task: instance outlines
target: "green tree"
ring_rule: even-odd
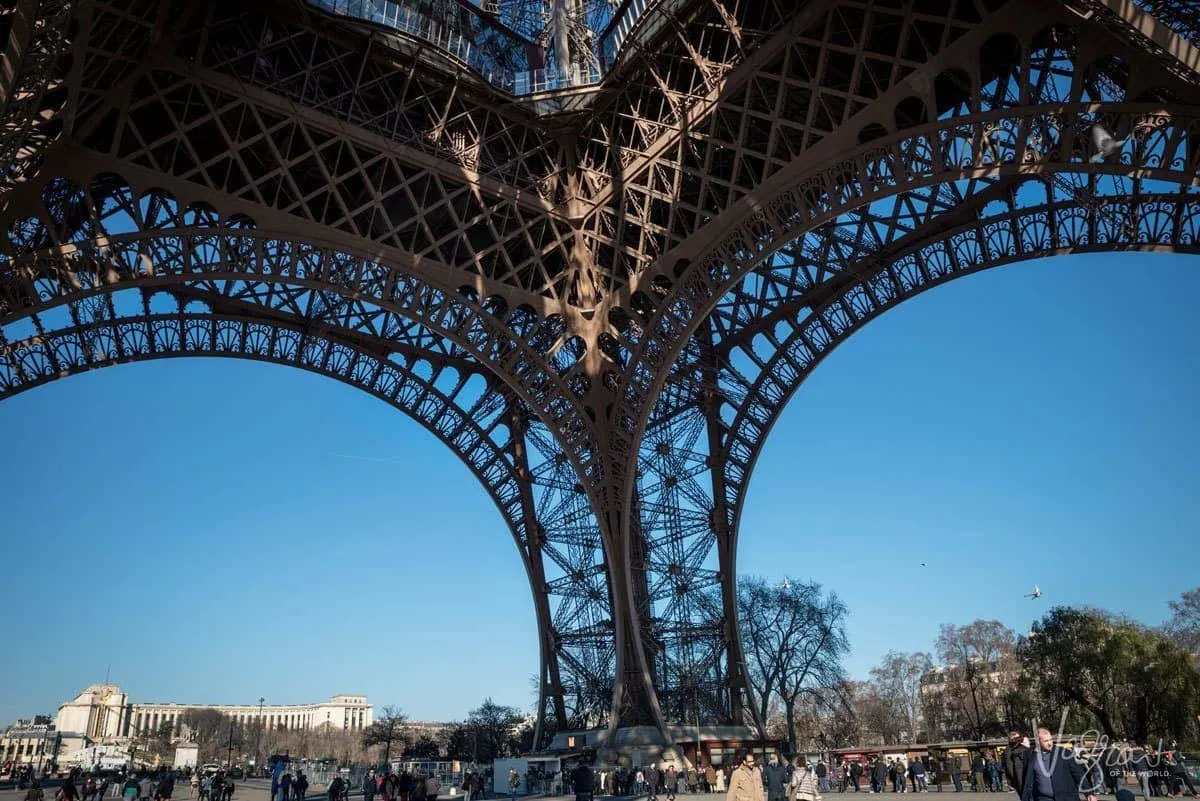
[[[413,743],[404,749],[403,756],[416,759],[437,759],[440,755],[440,748],[437,742],[427,735],[422,735]]]
[[[846,678],[842,662],[849,649],[844,627],[849,611],[834,592],[826,594],[819,583],[786,580],[774,587],[761,577],[746,577],[738,581],[738,613],[750,682],[757,696],[759,719],[765,723],[773,701],[778,700],[783,707],[791,751],[795,753],[797,743],[796,714],[801,699],[828,701],[829,689],[839,685]]]
[[[362,741],[363,747],[368,749],[378,745],[384,745],[383,763],[389,762],[393,742],[407,741],[406,727],[408,719],[399,709],[393,706],[385,706],[382,710],[382,715],[374,720],[362,733]]]
[[[455,723],[448,733],[446,740],[446,757],[453,760],[472,761],[475,757],[474,751],[476,747],[475,732],[464,723]]]
[[[1069,724],[1095,723],[1112,739],[1122,737],[1145,743],[1152,733],[1185,737],[1192,723],[1193,704],[1200,693],[1200,677],[1188,652],[1162,633],[1100,610],[1058,607],[1034,624],[1030,638],[1022,647],[1023,679],[1038,709],[1046,720],[1057,720],[1062,710],[1067,710]]]
[[[519,750],[520,745],[517,738],[518,729],[525,720],[517,708],[497,704],[490,698],[486,698],[480,706],[469,713],[465,726],[467,738],[474,737],[473,750],[480,762],[490,762],[495,759],[511,755]]]
[[[1190,591],[1182,593],[1179,599],[1169,602],[1173,615],[1166,627],[1167,633],[1174,638],[1179,645],[1195,654],[1200,653],[1200,587]]]

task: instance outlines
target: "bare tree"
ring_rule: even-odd
[[[900,743],[902,723],[897,711],[889,701],[880,694],[879,687],[873,682],[853,682],[852,700],[860,741],[865,744],[884,745]]]
[[[408,740],[406,729],[408,718],[396,706],[385,706],[382,710],[382,715],[374,720],[362,733],[362,745],[366,749],[379,745],[384,745],[383,763],[389,762],[393,742],[399,741],[404,742]]]
[[[1002,728],[999,702],[1006,689],[999,680],[1014,675],[1016,638],[1013,632],[997,620],[977,620],[964,626],[942,624],[936,645],[939,657],[945,664],[947,669],[944,693],[951,704],[956,704],[964,719],[971,736],[982,740],[988,728]]]
[[[216,710],[199,708],[189,708],[181,715],[181,723],[188,731],[189,737],[198,747],[202,759],[215,760],[226,753],[232,719],[228,716]]]
[[[1166,626],[1166,633],[1172,637],[1178,644],[1193,653],[1200,653],[1200,587],[1190,591],[1182,593],[1179,599],[1170,602],[1173,616]]]
[[[798,702],[805,698],[821,698],[844,680],[843,657],[850,651],[844,630],[848,609],[833,592],[825,594],[820,584],[786,579],[776,587],[759,577],[748,577],[739,581],[738,606],[749,677],[756,693],[760,720],[766,721],[773,698],[781,701],[787,724],[789,746],[795,752],[797,739],[795,716]]]
[[[932,658],[928,653],[918,652],[909,654],[890,650],[877,666],[871,670],[871,682],[874,686],[874,692],[880,701],[888,710],[887,714],[897,730],[897,741],[918,741],[918,732],[922,717],[922,680],[933,668]]]

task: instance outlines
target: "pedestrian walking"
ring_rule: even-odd
[[[794,766],[788,785],[787,798],[791,801],[822,801],[822,796],[820,791],[819,780],[815,771],[810,769],[803,757],[796,756]]]
[[[1085,786],[1085,772],[1083,767],[1075,758],[1073,752],[1055,745],[1052,734],[1048,729],[1040,728],[1036,731],[1038,747],[1029,754],[1022,792],[1021,801],[1077,801],[1081,790]],[[1097,801],[1096,795],[1089,791],[1086,797],[1087,801]]]
[[[333,779],[329,784],[327,788],[327,801],[340,801],[344,787],[344,781],[339,773]]]
[[[570,778],[576,801],[592,801],[593,791],[593,786],[595,781],[595,777],[591,768],[585,763],[581,762],[572,772]]]
[[[788,773],[787,766],[782,762],[777,754],[772,753],[768,759],[768,763],[762,770],[763,780],[767,795],[767,801],[786,801],[788,782]]]
[[[172,795],[174,790],[174,774],[168,771],[161,775],[156,785],[154,793],[154,798],[158,801],[170,801]]]
[[[755,756],[749,749],[743,748],[737,768],[730,775],[726,801],[764,801],[764,788],[762,776],[755,763]]]
[[[961,768],[958,758],[951,757],[948,761],[949,765],[949,772],[953,784],[955,788],[954,792],[963,792]]]
[[[1013,731],[1008,734],[1009,744],[1003,755],[1002,760],[1003,773],[1009,784],[1020,798],[1023,794],[1024,784],[1030,752],[1026,741],[1017,731]]]
[[[516,801],[517,793],[517,789],[521,787],[521,775],[514,769],[509,770],[509,798]]]
[[[1165,759],[1170,780],[1173,785],[1172,790],[1178,789],[1177,794],[1182,794],[1182,786],[1186,785],[1189,793],[1192,797],[1197,797],[1197,791],[1185,766],[1185,756],[1180,752],[1176,741],[1171,741],[1170,748],[1166,753]]]
[[[661,775],[656,763],[652,763],[650,767],[646,772],[645,777],[647,788],[648,801],[656,801],[659,790]]]

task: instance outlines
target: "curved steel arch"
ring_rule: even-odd
[[[372,302],[455,344],[488,367],[542,417],[558,421],[564,430],[585,430],[575,399],[583,390],[577,377],[571,387],[563,377],[578,356],[565,343],[561,322],[498,305],[488,306],[466,294],[448,294],[407,273],[372,260],[258,229],[247,218],[223,218],[205,205],[181,206],[169,193],[152,190],[139,196],[120,178],[112,175],[95,178],[87,191],[66,180],[49,180],[42,186],[40,214],[13,220],[7,240],[12,262],[0,274],[0,314],[26,313],[100,290],[115,282],[131,285],[182,283],[222,276],[250,281],[274,280]]]
[[[446,368],[431,364],[431,378],[423,379],[406,367],[355,345],[305,331],[303,327],[248,315],[189,312],[183,310],[162,314],[120,314],[39,332],[27,339],[4,342],[0,374],[0,399],[91,369],[151,359],[186,356],[224,356],[263,361],[304,369],[354,386],[405,412],[453,450],[490,494],[521,545],[526,524],[518,504],[518,466],[512,458],[509,438],[496,439],[496,429],[508,426],[502,413],[508,401],[493,385],[469,403],[459,404],[460,398],[468,398],[466,377],[455,377],[446,393],[437,383]]]
[[[886,311],[935,286],[994,267],[1050,256],[1114,251],[1200,253],[1200,191],[1155,197],[1133,196],[1105,198],[1103,209],[1132,217],[1135,226],[1096,226],[1073,201],[1060,201],[1030,208],[1014,207],[970,225],[961,226],[932,241],[911,245],[884,266],[866,265],[852,285],[810,308],[808,299],[797,299],[783,310],[793,312],[785,339],[777,340],[775,331],[766,332],[772,353],[754,375],[737,377],[747,385],[720,446],[728,496],[729,525],[736,540],[747,485],[766,438],[791,397],[820,361],[855,332]]]
[[[324,326],[318,334],[306,320],[266,316],[249,304],[226,304],[225,311],[187,311],[212,299],[212,295],[170,296],[177,312],[150,314],[150,294],[167,294],[171,288],[153,287],[141,290],[118,285],[102,293],[99,317],[72,307],[66,325],[53,329],[33,314],[35,332],[25,339],[4,342],[0,371],[0,399],[73,374],[114,364],[182,356],[231,356],[294,366],[331,377],[368,392],[410,415],[455,452],[492,496],[515,540],[532,589],[539,626],[542,699],[538,727],[560,727],[597,716],[596,681],[603,690],[612,671],[611,620],[607,594],[596,591],[604,582],[603,547],[589,506],[560,499],[562,471],[575,475],[545,426],[501,384],[475,363],[396,343],[401,360],[392,361],[356,331]],[[138,294],[134,304],[113,304],[113,296]],[[429,378],[420,378],[413,369],[418,361],[428,365]],[[485,377],[483,388],[472,385],[471,376]]]
[[[886,145],[864,148],[858,154],[802,180],[798,188],[785,190],[764,206],[754,219],[726,237],[702,263],[687,266],[659,303],[641,341],[631,342],[630,373],[649,381],[629,380],[623,402],[630,419],[645,419],[648,401],[656,395],[668,372],[662,368],[671,363],[689,337],[730,289],[784,245],[844,213],[922,187],[979,179],[1064,174],[1119,177],[1128,175],[1183,186],[1200,183],[1200,107],[1167,114],[1158,104],[1101,104],[1098,109],[1080,103],[1066,106],[991,112],[947,121],[910,136],[895,138]],[[1092,153],[1071,150],[1077,143],[1072,135],[1062,146],[1073,158],[1060,160],[1057,153],[1040,153],[1030,141],[1041,138],[1041,131],[1063,129],[1062,118],[1101,114],[1120,130],[1144,132],[1140,138],[1130,137],[1120,155],[1127,163],[1091,163]],[[913,154],[919,154],[932,168],[909,170]],[[996,130],[1005,132],[1000,138],[989,135]]]
[[[652,600],[656,588],[672,582],[674,564],[688,564],[688,586],[666,589],[701,606],[680,616],[666,603],[651,616],[665,641],[649,654],[659,677],[674,676],[683,680],[665,683],[661,701],[673,720],[730,715],[760,725],[762,714],[743,676],[733,588],[718,580],[704,587],[704,576],[735,576],[740,516],[753,465],[776,418],[800,384],[827,352],[883,311],[933,285],[993,266],[1054,254],[1126,250],[1194,253],[1200,250],[1200,191],[1105,197],[1097,213],[1068,198],[1022,209],[1012,197],[1003,210],[945,232],[938,238],[907,243],[881,263],[872,253],[845,268],[854,279],[850,285],[803,293],[773,309],[763,328],[746,328],[722,341],[708,325],[699,332],[673,367],[663,395],[657,401],[639,452],[638,526],[671,557],[648,562]],[[1114,219],[1133,219],[1133,226],[1115,224]],[[669,634],[687,635],[672,644]],[[654,509],[642,500],[651,496]]]
[[[676,528],[690,516],[713,515],[713,522],[675,540],[707,555],[724,581],[724,604],[692,617],[691,636],[723,649],[732,716],[739,717],[735,697],[741,695],[745,719],[758,717],[743,705],[751,701],[741,669],[732,582],[736,567],[736,535],[748,466],[737,461],[746,447],[727,429],[754,400],[754,387],[730,387],[729,349],[739,345],[752,353],[751,371],[768,388],[774,387],[773,340],[762,343],[764,364],[750,349],[756,323],[769,334],[805,305],[832,303],[843,289],[832,278],[849,280],[898,254],[897,242],[924,241],[979,209],[1014,198],[1020,181],[1032,173],[1046,175],[1075,195],[1072,202],[1093,224],[1062,238],[1076,246],[1115,212],[1166,206],[1182,213],[1199,195],[1171,195],[1162,188],[1197,185],[1199,130],[1193,112],[1171,134],[1163,131],[1180,122],[1156,103],[1132,108],[1110,87],[1061,80],[1084,69],[1063,56],[1061,42],[1051,38],[1042,45],[1044,58],[1024,60],[1017,80],[1029,80],[1033,88],[1020,93],[1025,105],[956,116],[875,141],[838,165],[813,175],[799,190],[785,190],[725,242],[727,247],[706,262],[661,277],[650,309],[625,338],[629,359],[626,400],[640,393],[643,407],[625,406],[627,427],[616,432],[619,440],[630,434],[640,453],[637,481],[627,485],[632,501],[629,526],[646,529],[647,515],[637,504],[648,489],[661,495],[664,478],[687,474],[697,500],[659,529]],[[814,263],[811,276],[776,279],[770,293],[761,290],[772,281],[764,276],[774,268],[779,246],[821,234],[831,244],[838,226],[857,213],[860,235],[837,244],[845,249],[834,262]],[[1113,126],[1123,152],[1092,161],[1096,150],[1068,124],[1076,119]],[[698,465],[692,472],[647,468],[657,452]],[[754,280],[761,289],[743,292],[747,301],[721,317],[720,307],[741,283]],[[1185,221],[1149,231],[1150,238],[1165,237],[1168,249],[1189,223]],[[1148,233],[1144,229],[1104,235],[1102,248],[1117,247],[1121,239]],[[1138,203],[1123,207],[1110,196],[1132,192]],[[876,224],[893,228],[881,236],[871,230]],[[975,218],[963,227],[983,226],[988,220]],[[825,279],[827,298],[813,288]],[[694,444],[705,427],[708,441]],[[985,80],[975,79],[976,99]],[[659,659],[651,650],[647,662]]]
[[[1060,17],[1036,15],[1024,20],[1010,13],[998,32],[989,28],[961,38],[902,85],[895,86],[868,111],[840,127],[847,134],[872,132],[867,143],[847,149],[843,139],[821,141],[754,186],[745,188],[754,202],[733,203],[714,219],[697,218],[684,243],[663,257],[643,281],[649,305],[642,328],[649,333],[626,342],[631,352],[622,410],[635,436],[670,364],[688,336],[741,277],[793,238],[846,212],[904,192],[957,179],[984,182],[1009,176],[1064,171],[1136,176],[1188,183],[1196,180],[1196,108],[1174,98],[1141,105],[1127,104],[1125,89],[1132,80],[1138,92],[1167,84],[1200,101],[1196,87],[1180,81],[1160,63],[1141,56],[1132,77],[1092,67],[1097,60],[1121,61],[1119,42],[1096,27],[1081,27],[1060,9]],[[1100,121],[1113,130],[1116,148],[1100,159],[1086,128]],[[1172,125],[1172,115],[1183,129],[1172,144],[1153,139],[1155,125]],[[1001,63],[984,66],[980,53],[999,43]],[[939,110],[940,119],[921,124],[931,108]],[[1020,38],[1006,32],[1005,25],[1026,28]],[[1183,164],[1171,164],[1172,147],[1182,152]],[[1085,43],[1075,43],[1081,29],[1088,33]],[[1014,53],[1006,53],[1005,36],[1012,40]],[[956,70],[968,83],[957,88]],[[1081,46],[1089,55],[1076,64]],[[913,100],[916,109],[900,111]]]
[[[151,192],[136,198],[131,192],[110,206],[88,204],[65,237],[42,216],[19,220],[10,235],[10,249],[16,252],[0,270],[0,325],[27,317],[40,326],[41,317],[66,308],[78,326],[80,304],[125,291],[166,292],[183,304],[200,301],[214,314],[245,314],[267,326],[282,321],[314,334],[335,332],[352,346],[385,356],[389,353],[453,364],[470,363],[509,394],[511,425],[519,434],[510,445],[526,461],[520,471],[521,499],[529,524],[527,564],[535,563],[534,586],[542,641],[543,715],[562,727],[577,719],[596,719],[596,687],[611,686],[613,656],[598,632],[613,623],[607,594],[596,594],[596,567],[605,565],[603,540],[588,536],[579,542],[579,531],[596,527],[589,503],[552,503],[564,471],[575,476],[577,469],[531,406],[498,375],[498,365],[527,353],[524,364],[543,362],[542,372],[562,370],[555,350],[562,350],[562,330],[525,311],[440,293],[405,275],[371,261],[280,238],[250,227],[247,220],[224,220],[202,206],[182,209],[166,194]],[[55,221],[64,219],[62,197],[53,194],[43,215]],[[538,370],[528,370],[523,377],[542,392],[555,395],[554,381],[538,385]],[[119,181],[106,198],[122,194]],[[492,330],[502,334],[491,342]]]

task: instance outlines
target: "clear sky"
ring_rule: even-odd
[[[365,693],[374,705],[397,704],[416,719],[459,719],[483,697],[529,708],[537,654],[531,602],[514,546],[491,502],[458,459],[416,424],[362,392],[299,370],[240,361],[174,360],[110,368],[54,383],[0,403],[0,495],[5,515],[0,537],[6,643],[0,694],[0,722],[45,712],[108,674],[138,701],[300,703],[339,693]],[[852,675],[863,678],[885,651],[931,649],[939,624],[995,616],[1020,632],[1050,603],[1093,604],[1159,623],[1170,599],[1199,583],[1200,427],[1197,416],[1200,273],[1187,257],[1118,255],[1063,258],[1002,268],[933,290],[884,315],[836,351],[792,400],[765,450],[750,489],[741,542],[740,572],[818,579],[849,602]],[[1039,603],[1023,598],[1035,582],[1047,593]]]

